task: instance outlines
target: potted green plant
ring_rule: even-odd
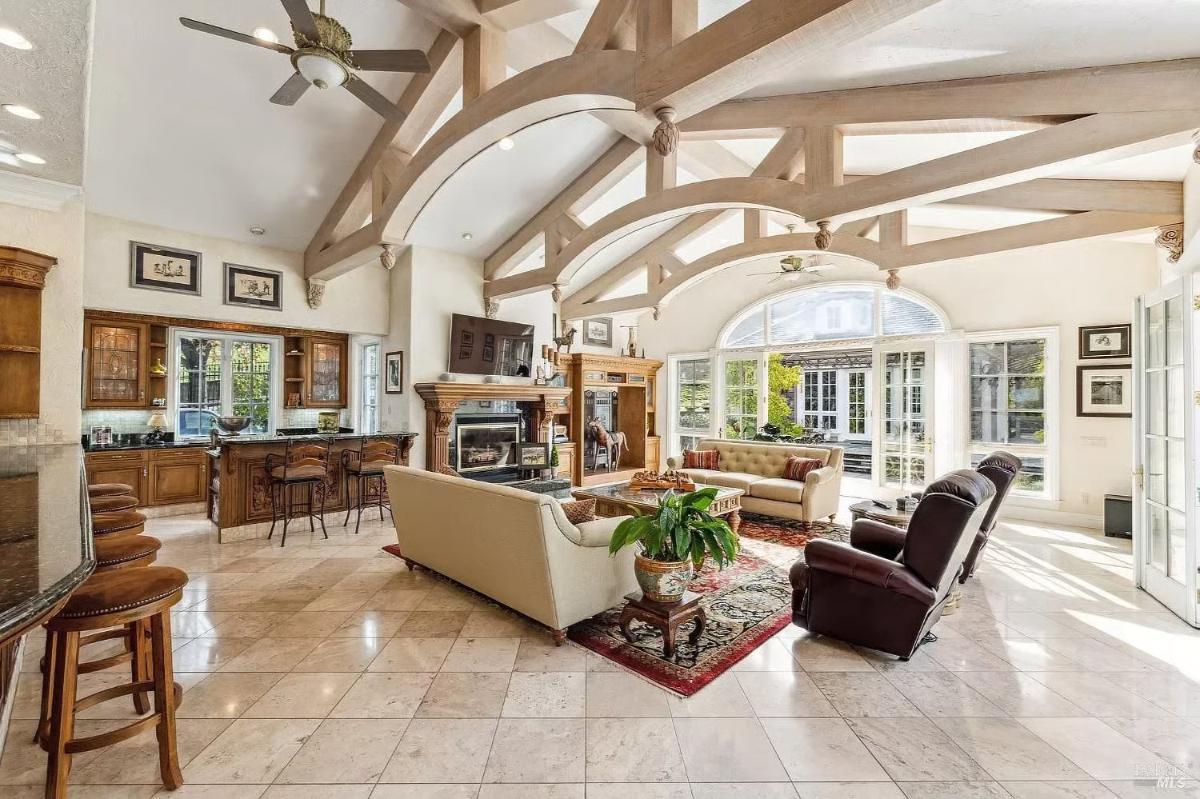
[[[717,494],[717,489],[710,487],[687,493],[665,492],[653,514],[638,513],[618,525],[610,541],[609,550],[612,555],[627,546],[637,543],[641,548],[635,559],[635,576],[646,598],[663,603],[677,602],[681,600],[696,569],[709,557],[721,568],[735,560],[739,549],[738,537],[724,520],[706,512]]]
[[[551,451],[549,462],[550,470],[550,478],[552,479],[556,477],[558,468],[560,464],[559,457],[559,452],[556,445],[553,445]]]

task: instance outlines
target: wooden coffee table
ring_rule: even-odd
[[[628,515],[631,508],[644,512],[654,512],[666,490],[654,489],[631,489],[627,482],[573,489],[572,496],[578,500],[595,499],[597,504],[596,512],[599,517],[610,517]],[[717,488],[717,495],[707,510],[711,515],[724,518],[736,535],[740,526],[740,500],[744,493],[741,489],[718,486],[709,486],[697,484],[696,489]]]
[[[868,499],[849,505],[852,521],[862,518],[866,518],[885,523],[901,529],[906,529],[912,517],[912,511],[904,511],[897,508],[894,503],[889,503],[886,508],[881,508]]]
[[[618,622],[623,635],[632,644],[634,640],[629,627],[634,619],[658,628],[663,636],[664,657],[669,660],[674,659],[676,648],[676,636],[679,627],[688,621],[695,619],[695,626],[688,638],[689,643],[695,646],[706,627],[706,614],[700,602],[702,595],[690,591],[685,593],[681,601],[673,603],[662,603],[651,600],[636,592],[626,595],[627,602]]]

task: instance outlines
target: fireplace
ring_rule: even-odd
[[[457,425],[456,448],[456,470],[461,473],[477,472],[488,470],[512,468],[516,466],[515,446],[521,439],[521,427],[519,421],[505,422],[470,422],[460,421]]]

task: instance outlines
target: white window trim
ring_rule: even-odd
[[[181,328],[171,328],[169,340],[168,398],[167,409],[171,427],[182,440],[177,427],[179,405],[178,388],[179,338],[199,338],[223,341],[221,378],[222,386],[229,389],[222,392],[222,415],[232,415],[232,359],[230,346],[234,341],[264,343],[270,345],[272,370],[269,389],[267,434],[273,435],[277,428],[279,399],[282,395],[283,375],[284,370],[282,360],[283,342],[282,337],[251,334],[241,334],[201,329]],[[191,441],[202,437],[186,437]]]
[[[1046,427],[1046,442],[1042,451],[1028,446],[1006,445],[995,445],[1019,457],[1024,453],[1045,458],[1045,492],[1039,496],[1014,490],[1005,503],[1033,507],[1056,507],[1061,500],[1060,483],[1061,443],[1060,437],[1061,393],[1060,328],[1055,326],[974,332],[964,335],[964,379],[959,389],[963,394],[963,443],[962,462],[969,465],[973,447],[971,440],[970,367],[970,345],[976,343],[1006,342],[1034,338],[1044,339],[1046,343],[1045,359],[1046,369],[1044,378]]]
[[[350,366],[350,391],[351,425],[356,432],[363,434],[380,432],[383,426],[383,391],[382,382],[384,353],[382,339],[372,336],[355,336],[352,362]],[[379,430],[369,431],[363,430],[363,412],[364,408],[363,363],[365,347],[377,345],[376,409]]]
[[[713,353],[709,351],[668,355],[667,361],[668,374],[667,411],[667,446],[666,453],[668,457],[680,457],[683,453],[679,451],[678,442],[683,435],[694,435],[703,434],[710,438],[715,438],[713,427],[718,415],[718,387],[717,372],[713,365]],[[678,369],[680,361],[707,360],[710,365],[710,427],[706,430],[679,427],[678,419],[680,386]]]

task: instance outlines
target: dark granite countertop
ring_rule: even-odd
[[[288,441],[327,440],[349,440],[366,438],[392,436],[401,437],[416,437],[416,433],[404,431],[383,431],[378,433],[366,434],[349,433],[292,435],[286,436],[260,434],[244,435],[222,438],[222,445],[277,443],[284,443]]]
[[[210,446],[209,439],[194,439],[190,440],[172,441],[157,444],[150,444],[134,442],[124,442],[107,445],[90,445],[86,447],[86,452],[102,452],[136,450],[153,450],[204,447]]]
[[[82,473],[82,450],[77,444],[57,446],[23,447],[0,447],[0,643],[20,633],[67,596],[90,575],[95,566],[90,517]]]

